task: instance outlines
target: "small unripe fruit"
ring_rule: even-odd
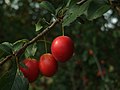
[[[24,68],[20,66],[20,70],[22,71],[24,75],[28,80],[30,83],[36,80],[39,75],[39,71],[38,62],[36,59],[26,58],[23,62],[26,66],[26,68]]]
[[[104,65],[106,63],[104,62],[106,61],[102,60],[99,62]]]
[[[57,71],[58,67],[57,61],[55,59],[52,55],[53,54],[47,53],[45,54],[44,54],[40,57],[39,66],[40,72],[45,76],[50,77],[54,75]]]
[[[88,52],[88,54],[92,56],[94,53],[92,49],[89,49]]]
[[[74,50],[74,44],[70,37],[66,36],[60,36],[56,38],[53,40],[51,47],[51,50],[52,54],[57,61],[64,62],[68,60],[72,57]]]
[[[106,73],[105,69],[102,69],[102,75],[98,69],[97,73],[97,77],[105,76],[106,74]]]

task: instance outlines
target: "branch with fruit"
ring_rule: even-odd
[[[11,68],[10,69],[5,71],[5,72],[1,74],[1,84],[4,79],[5,78],[6,80],[7,81],[6,77],[3,77],[7,74],[5,73],[9,71],[9,73],[7,73],[10,78],[13,77],[13,79],[8,81],[8,82],[13,81],[11,84],[12,87],[14,81],[14,83],[16,83],[15,79],[18,74],[22,72],[25,78],[26,77],[28,79],[29,83],[31,83],[35,81],[38,77],[40,73],[41,74],[44,76],[48,77],[52,77],[58,70],[58,62],[64,63],[65,62],[69,60],[73,55],[74,51],[74,44],[71,38],[67,36],[64,36],[64,27],[67,26],[73,25],[75,24],[71,24],[75,21],[76,25],[77,23],[78,25],[72,33],[76,34],[80,34],[82,32],[78,31],[74,31],[78,29],[78,28],[81,29],[83,28],[79,27],[78,26],[83,26],[79,24],[86,21],[88,22],[98,18],[99,17],[103,16],[104,13],[110,9],[110,5],[107,4],[103,2],[102,4],[93,0],[82,0],[78,2],[72,2],[72,0],[68,0],[65,5],[60,6],[62,7],[54,8],[52,4],[47,1],[44,1],[40,3],[41,7],[45,8],[49,13],[47,13],[51,15],[52,16],[48,19],[51,20],[51,24],[46,21],[48,20],[44,20],[49,26],[42,31],[43,32],[38,33],[36,37],[35,37],[29,41],[25,42],[23,42],[21,46],[14,50],[14,44],[12,44],[12,48],[13,49],[9,48],[11,51],[9,54],[8,51],[4,50],[2,51],[6,51],[5,54],[6,55],[0,55],[1,56],[0,65],[0,71],[2,70],[7,62],[8,61],[12,61],[16,64],[12,64],[12,68],[16,70],[10,70]],[[27,57],[26,52],[29,46],[36,44],[37,44],[36,47],[37,47],[39,39],[43,38],[41,37],[44,37],[44,40],[46,53],[42,53],[42,55],[40,55],[40,53],[34,54],[33,57],[36,55],[38,55],[40,56],[38,60],[34,58],[30,58],[29,55]],[[60,28],[62,32],[62,36],[57,36],[52,42],[50,50],[51,50],[49,54],[47,51],[47,42],[45,38],[46,33],[50,31],[51,29],[57,25],[58,24],[62,26],[61,28]],[[101,66],[98,60],[97,56],[93,50],[89,50],[88,52],[91,58],[95,60],[93,63],[95,62],[98,68],[97,76],[98,78],[101,77],[101,78],[104,82],[105,78],[106,72],[102,70]],[[85,50],[85,55],[84,53],[80,55],[77,57],[73,56],[76,58],[83,56],[81,57],[86,59],[82,60],[86,62],[87,58],[87,55]],[[83,80],[86,85],[88,81],[86,78],[88,76],[85,76],[85,79],[83,76]],[[74,74],[71,74],[72,79],[70,80],[74,83]],[[41,24],[37,29],[37,23],[36,25],[36,31],[39,31],[38,28],[42,28]],[[81,47],[81,41],[79,44],[79,42],[75,44]],[[83,47],[88,47],[89,45],[87,41],[87,44]],[[89,37],[85,34],[82,34],[87,36],[84,36],[88,39]],[[9,75],[13,73],[15,74],[13,76],[9,76]],[[28,52],[33,50],[34,53],[34,50],[30,48],[30,49]],[[105,85],[106,89],[108,90],[108,88],[106,84]],[[75,65],[72,66],[73,70],[74,70]],[[75,87],[75,85],[77,84],[73,84],[73,87]],[[86,39],[82,39],[85,40],[85,44],[86,43]],[[74,55],[77,55],[76,52]],[[22,54],[23,55],[25,56],[22,57]],[[35,53],[37,50],[36,48]],[[13,60],[11,59],[16,58]],[[88,61],[87,63],[90,64]],[[96,6],[96,8],[93,7]],[[91,9],[95,8],[94,9],[94,10]],[[71,28],[70,28],[71,30],[73,29]],[[5,82],[4,82],[5,84],[7,83]],[[80,40],[75,40],[78,41]],[[22,64],[21,63],[22,60]]]
[[[59,18],[58,20],[57,18],[51,25],[46,28],[40,33],[35,37],[27,43],[26,44],[25,43],[23,47],[16,52],[11,55],[6,56],[6,59],[5,57],[2,61],[1,59],[0,65],[3,65],[6,61],[10,60],[13,56],[19,57],[25,50],[28,46],[34,43],[41,37],[44,35],[53,28],[56,24],[60,22]]]
[[[7,57],[3,59],[0,63],[1,66],[6,62],[12,58],[13,57],[17,58],[16,61],[18,65],[18,68],[22,71],[24,75],[28,80],[30,83],[36,80],[36,79],[39,75],[39,70],[42,74],[43,75],[47,77],[50,77],[54,75],[57,72],[58,68],[58,62],[65,62],[69,60],[72,56],[74,51],[74,44],[71,38],[67,36],[59,36],[53,40],[51,47],[51,53],[47,53],[47,52],[41,56],[39,62],[35,59],[31,58],[25,58],[23,61],[23,65],[24,63],[25,67],[20,66],[19,63],[20,61],[18,59],[25,51],[28,46],[35,43],[36,42],[49,31],[57,24],[61,22],[61,18],[60,20],[59,18],[54,20],[52,24],[45,29],[35,37],[27,43],[22,46],[19,50],[15,52],[11,55],[5,56]],[[62,31],[64,34],[64,29]],[[46,44],[46,39],[45,41],[45,46]]]

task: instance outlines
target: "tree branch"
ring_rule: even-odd
[[[24,52],[27,47],[35,42],[41,37],[44,35],[53,28],[56,24],[60,22],[59,18],[58,20],[57,18],[51,25],[46,28],[35,37],[27,43],[23,45],[23,47],[13,54],[11,55],[6,56],[0,63],[0,66],[4,64],[4,63],[12,58],[12,56],[17,56],[18,57]]]
[[[120,1],[118,0],[108,0],[111,6],[117,10],[119,17],[120,15]]]

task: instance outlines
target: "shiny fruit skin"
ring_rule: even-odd
[[[60,36],[56,38],[53,40],[51,47],[51,50],[52,54],[57,61],[64,62],[68,60],[72,57],[74,50],[74,44],[70,37],[66,36]]]
[[[28,80],[30,83],[36,80],[39,75],[39,71],[38,62],[36,59],[26,58],[23,62],[26,66],[26,68],[24,68],[20,66],[20,70],[22,71],[24,75]]]
[[[50,77],[54,75],[57,71],[58,67],[57,61],[55,59],[52,55],[53,54],[47,53],[45,54],[44,54],[40,57],[39,66],[40,72],[45,76]]]

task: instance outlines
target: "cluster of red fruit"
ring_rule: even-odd
[[[40,58],[39,63],[38,61],[34,59],[27,58],[22,62],[28,67],[26,68],[20,67],[20,69],[23,73],[25,77],[30,81],[28,82],[32,82],[36,80],[36,79],[39,75],[39,70],[41,74],[42,72],[42,75],[49,77],[53,76],[57,71],[58,67],[58,65],[57,61],[60,62],[65,62],[71,58],[73,54],[74,49],[74,45],[72,40],[67,36],[60,36],[56,38],[55,38],[52,43],[51,48],[51,53],[53,54],[47,53],[42,55]]]

